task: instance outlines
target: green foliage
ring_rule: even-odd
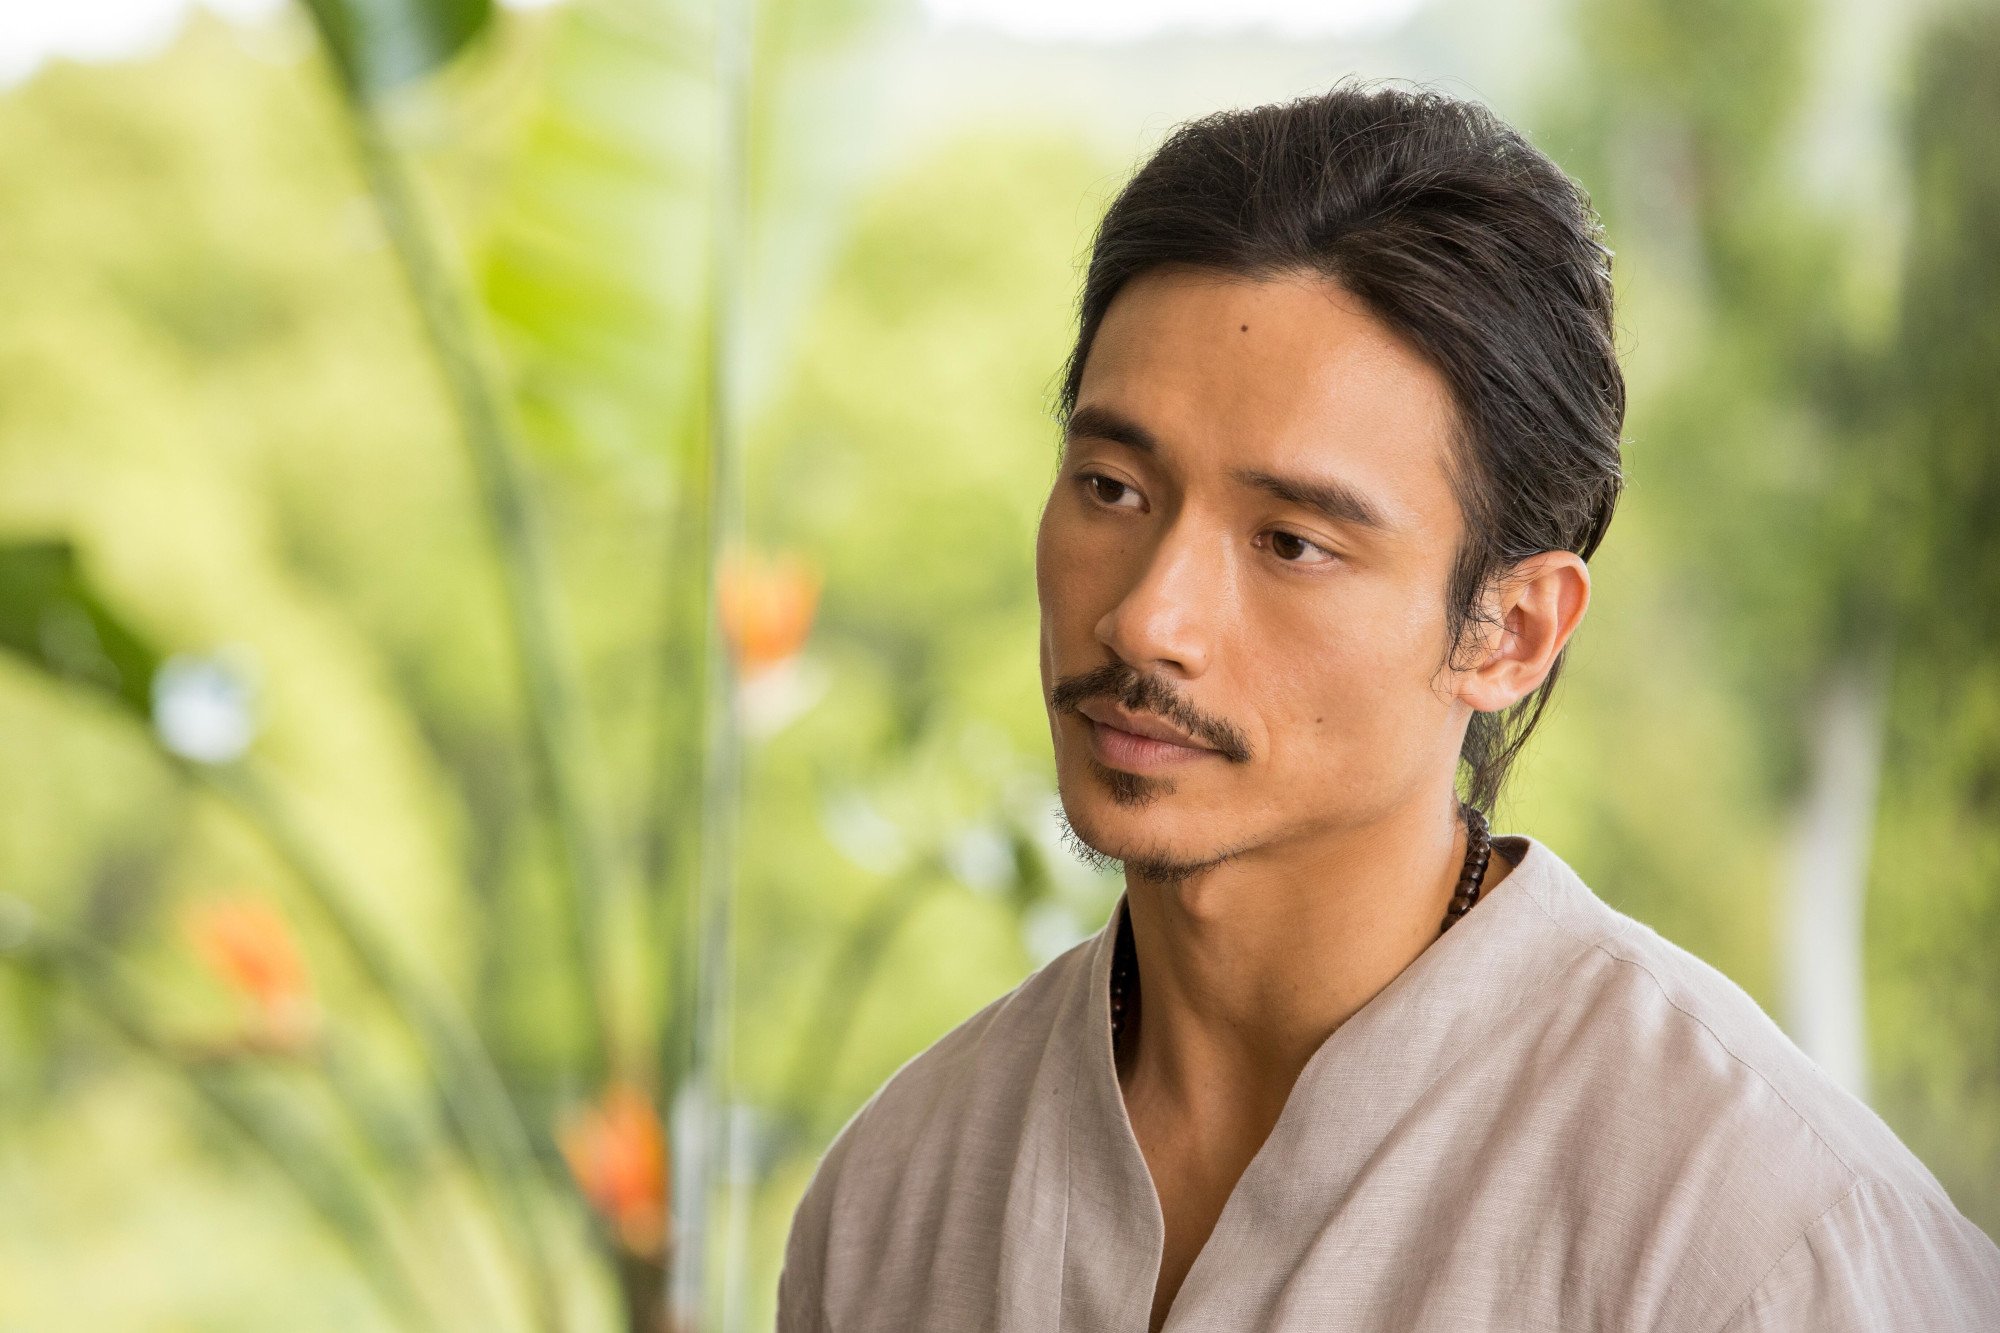
[[[328,116],[299,70],[238,65],[235,80],[210,77],[230,53],[209,34],[188,43],[175,63],[113,78],[50,77],[10,99],[0,141],[14,186],[5,283],[18,300],[0,320],[0,358],[36,392],[10,396],[0,433],[9,527],[73,532],[103,589],[91,604],[142,604],[162,640],[204,647],[220,640],[242,643],[267,674],[261,751],[296,795],[285,824],[296,846],[337,844],[331,879],[360,891],[341,905],[355,914],[320,926],[333,950],[364,918],[393,924],[347,967],[397,956],[424,960],[398,982],[429,991],[431,975],[459,971],[470,904],[455,902],[448,820],[372,643],[329,608],[273,533],[274,478],[334,467],[313,477],[315,523],[287,531],[305,548],[331,545],[342,521],[365,509],[370,542],[400,501],[431,517],[388,530],[387,552],[411,559],[406,533],[442,535],[465,493],[425,467],[443,455],[434,387],[412,351],[401,298],[345,205],[355,190]],[[186,987],[164,905],[262,882],[317,882],[233,822],[177,793],[163,803],[159,770],[133,761],[150,739],[128,720],[116,745],[58,746],[31,766],[8,766],[10,806],[7,887],[48,903],[50,919],[97,927],[95,903],[51,891],[61,870],[21,836],[40,819],[89,849],[106,834],[80,813],[101,806],[129,840],[164,817],[182,825],[151,851],[143,901],[120,915],[148,1003]],[[341,1011],[377,1059],[393,1067],[404,1048],[379,1030],[382,990],[363,981],[365,999]],[[255,338],[218,337],[201,301],[211,287],[226,297],[220,308],[277,311]],[[393,1082],[399,1111],[424,1106],[425,1076],[460,1077],[463,1046]],[[47,694],[25,692],[16,670],[0,696],[9,741],[24,740]],[[450,1227],[482,1226],[494,1216],[463,1192],[444,1211]],[[338,1137],[301,1150],[300,1168],[334,1170],[346,1151]],[[462,1288],[478,1311],[494,1298],[491,1262]],[[352,1000],[353,973],[328,967],[324,995]],[[13,581],[43,603],[64,577]],[[426,1194],[438,1184],[435,1166],[402,1182]],[[77,249],[77,219],[99,224],[95,244]],[[65,1010],[50,1005],[38,1015],[61,1039]],[[378,449],[375,476],[342,475]],[[142,700],[148,671],[126,685]],[[22,190],[27,175],[59,187]]]
[[[755,751],[746,792],[739,1058],[745,1088],[794,1122],[756,1215],[758,1292],[773,1289],[783,1220],[803,1183],[795,1169],[908,1057],[1018,981],[1049,947],[1036,931],[1074,941],[1099,922],[1117,888],[1073,863],[1057,842],[1046,717],[1039,693],[1032,539],[1056,457],[1051,378],[1068,344],[1076,258],[1086,239],[1088,199],[1107,185],[1106,164],[1068,138],[990,133],[961,136],[882,180],[861,203],[797,340],[796,367],[754,432],[747,485],[752,535],[806,552],[827,574],[816,652],[828,675],[824,703]],[[843,1024],[830,1051],[829,1009]]]
[[[2000,593],[2000,407],[1992,373],[2000,361],[2000,265],[1989,239],[2000,232],[2000,165],[1992,150],[1992,128],[2000,114],[2000,13],[1987,7],[1945,17],[1921,41],[1905,122],[1913,191],[1896,361],[1900,414],[1882,496],[1893,520],[1882,534],[1880,557],[1895,575],[1901,644],[1883,824],[1887,842],[1876,859],[1877,898],[1870,906],[1871,982],[1880,988],[1872,1043],[1883,1068],[1883,1108],[1970,1213],[1991,1231],[2000,1230],[2000,954],[1990,944],[2000,937]]]
[[[1810,54],[1825,16],[1806,0],[1753,0],[1748,4],[1585,4],[1579,22],[1591,73],[1559,116],[1566,165],[1589,181],[1617,246],[1630,406],[1628,464],[1633,506],[1655,506],[1681,534],[1671,554],[1685,593],[1729,626],[1717,645],[1736,686],[1757,702],[1748,721],[1767,728],[1761,748],[1778,760],[1768,776],[1772,798],[1784,800],[1802,779],[1798,719],[1828,666],[1886,631],[1885,588],[1869,547],[1880,518],[1865,501],[1877,485],[1885,386],[1871,335],[1878,312],[1854,309],[1841,278],[1860,244],[1854,217],[1828,212],[1800,187],[1794,160],[1809,126],[1802,121]]]
[[[2000,14],[1985,8],[1943,22],[1921,46],[1906,123],[1912,182],[1912,214],[1897,361],[1907,410],[1907,435],[1895,470],[1910,508],[1894,548],[1909,631],[1929,648],[1963,660],[1989,655],[2000,640],[2000,539],[1996,539],[1994,515],[2000,512],[2000,400],[1994,393],[1993,368],[2000,363],[2000,263],[1991,241],[2000,231],[2000,165],[1993,152],[1991,130],[2000,120]]]
[[[224,1017],[168,922],[183,902],[246,885],[301,909],[299,931],[344,1044],[313,1070],[236,1069],[215,1086],[287,1099],[286,1148],[347,1164],[305,1212],[272,1211],[219,1133],[153,1133],[185,1100],[115,1064],[76,993],[0,972],[0,1324],[69,1310],[79,1260],[263,1246],[235,1273],[178,1257],[124,1308],[93,1291],[93,1327],[228,1326],[364,1327],[382,1317],[306,1219],[356,1182],[447,1325],[527,1328],[536,1318],[508,1257],[538,1227],[578,1327],[613,1322],[613,1275],[586,1262],[584,1227],[552,1197],[512,1229],[480,1177],[561,1179],[552,1125],[586,1087],[558,837],[522,707],[533,694],[492,543],[492,477],[464,453],[464,384],[455,407],[424,331],[342,116],[307,66],[252,60],[206,25],[158,62],[48,73],[0,100],[0,380],[0,734],[0,880],[49,923],[120,957],[163,1040]],[[1929,43],[1910,119],[1916,207],[1901,311],[1852,299],[1853,210],[1804,197],[1789,179],[1816,13],[1806,2],[1590,4],[1579,21],[1590,70],[1551,112],[1560,159],[1596,187],[1617,246],[1632,405],[1629,491],[1556,707],[1501,821],[1549,840],[1611,898],[1771,1001],[1770,893],[1803,763],[1802,706],[1831,659],[1892,631],[1900,641],[1868,948],[1880,1105],[1976,1218],[2000,1223],[2000,954],[2000,700],[1995,451],[2000,180],[1983,145],[2000,97],[1991,25],[1953,25]],[[745,517],[754,546],[798,552],[826,579],[818,624],[777,720],[755,727],[744,757],[734,1090],[756,1105],[752,1326],[763,1324],[786,1221],[825,1138],[904,1060],[1099,922],[1115,891],[1056,843],[1031,544],[1055,456],[1050,407],[1089,222],[1117,175],[1075,140],[1002,127],[954,138],[917,163],[878,161],[855,55],[883,10],[799,1],[763,11],[744,255],[753,278]],[[352,93],[396,165],[430,135],[402,223],[443,199],[455,224],[427,240],[449,269],[465,242],[471,314],[495,336],[458,346],[460,374],[493,374],[492,427],[521,433],[520,482],[546,535],[550,603],[563,609],[611,867],[639,890],[604,922],[630,1022],[657,1036],[686,990],[669,941],[696,864],[706,421],[716,129],[709,11],[681,0],[591,0],[487,22],[483,6],[318,2]],[[256,788],[188,789],[138,728],[163,648],[244,646],[263,682]],[[430,1086],[484,1064],[525,1120],[532,1167],[486,1171],[468,1116]],[[380,95],[462,52],[471,56],[388,119]],[[394,1018],[397,991],[429,1015],[416,1033]]]
[[[1671,625],[1678,697],[1656,707],[1705,719],[1719,704],[1729,726],[1675,739],[1697,750],[1720,809],[1681,795],[1673,820],[1737,831],[1704,847],[1713,874],[1690,865],[1645,894],[1643,915],[1758,990],[1765,883],[1776,880],[1791,805],[1805,785],[1816,693],[1841,664],[1892,651],[1895,663],[1867,906],[1870,1049],[1882,1112],[1989,1229],[2000,1216],[2000,1064],[2000,979],[1991,965],[2000,917],[1990,668],[2000,635],[2000,559],[1989,516],[2000,501],[2000,412],[1990,371],[2000,350],[2000,274],[1984,241],[2000,224],[2000,186],[1988,140],[2000,103],[2000,43],[1990,11],[1950,20],[1921,42],[1907,127],[1912,205],[1900,308],[1883,293],[1858,301],[1848,274],[1871,265],[1880,201],[1827,197],[1804,187],[1797,161],[1820,128],[1806,114],[1811,54],[1832,11],[1797,0],[1758,0],[1745,5],[1586,4],[1581,24],[1592,77],[1557,123],[1617,238],[1632,397],[1629,498],[1607,550],[1643,529],[1652,550],[1623,576],[1668,584],[1641,620],[1656,637]],[[1691,621],[1703,627],[1695,664],[1682,655]],[[1656,869],[1673,861],[1655,845],[1636,860]],[[1721,667],[1726,689],[1711,697],[1707,662]],[[1637,863],[1618,872],[1643,886],[1650,873]],[[1577,679],[1581,706],[1602,687]],[[1560,800],[1563,819],[1585,807]]]
[[[530,103],[507,148],[502,178],[485,214],[480,291],[510,361],[529,439],[542,454],[569,466],[619,473],[634,485],[658,487],[680,475],[699,438],[686,427],[701,384],[708,228],[707,189],[715,115],[703,17],[687,4],[574,4],[559,14],[541,51]]]
[[[306,0],[306,5],[320,29],[342,82],[358,96],[371,98],[421,78],[455,55],[488,23],[492,13],[492,0]]]
[[[74,547],[63,540],[0,544],[0,644],[55,677],[103,692],[142,719],[151,719],[151,685],[162,656],[109,608],[80,572]]]
[[[1626,115],[1609,118],[1649,120],[1665,134],[1685,133],[1688,152],[1677,160],[1653,163],[1675,171],[1672,188],[1693,190],[1711,202],[1757,187],[1787,129],[1803,84],[1812,10],[1795,0],[1587,0],[1578,7],[1578,33],[1590,59],[1594,82]]]

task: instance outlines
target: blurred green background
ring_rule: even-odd
[[[0,1330],[666,1328],[767,1328],[787,1222],[825,1142],[901,1062],[1101,923],[1118,889],[1061,850],[1036,662],[1031,533],[1055,462],[1051,406],[1091,227],[1125,175],[1178,118],[1372,76],[1410,77],[1491,102],[1590,188],[1617,254],[1631,477],[1556,704],[1495,823],[1548,841],[1603,897],[1724,970],[1905,1138],[1977,1223],[2000,1233],[2000,99],[2000,9],[1848,0],[1394,0],[1260,10],[857,0],[576,0],[519,10],[472,1],[101,1],[0,19],[0,843]]]

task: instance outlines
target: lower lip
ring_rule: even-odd
[[[1217,751],[1147,738],[1086,718],[1090,730],[1091,744],[1094,755],[1107,766],[1128,771],[1139,771],[1163,769],[1205,758],[1216,757]]]

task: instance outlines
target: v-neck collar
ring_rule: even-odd
[[[1219,1289],[1259,1269],[1269,1236],[1299,1227],[1303,1209],[1326,1210],[1413,1105],[1525,996],[1548,982],[1623,920],[1603,906],[1568,866],[1541,841],[1517,835],[1494,839],[1517,865],[1469,913],[1424,950],[1378,994],[1330,1034],[1304,1065],[1273,1128],[1235,1186],[1172,1304],[1163,1333],[1202,1326]],[[1158,1196],[1127,1111],[1111,1048],[1109,989],[1111,961],[1127,897],[1122,893],[1093,942],[1083,992],[1069,995],[1060,1038],[1072,1044],[1074,1079],[1067,1138],[1069,1188],[1063,1228],[1061,1327],[1079,1333],[1146,1328],[1164,1246],[1164,1220]]]

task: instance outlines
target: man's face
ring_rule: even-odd
[[[1186,267],[1142,274],[1114,298],[1089,352],[1059,474],[1044,510],[1036,549],[1043,678],[1065,815],[1079,839],[1102,854],[1165,870],[1282,848],[1318,834],[1363,826],[1406,803],[1448,792],[1468,711],[1442,666],[1446,653],[1445,594],[1463,523],[1446,471],[1453,420],[1449,389],[1436,371],[1341,287],[1314,275],[1254,281]]]

